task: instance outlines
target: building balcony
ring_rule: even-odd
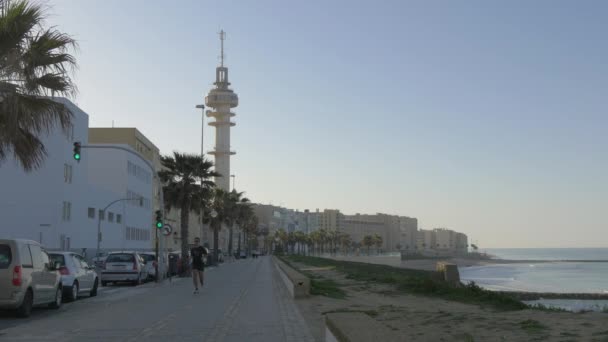
[[[229,122],[215,121],[211,121],[213,122],[209,122],[208,125],[213,127],[226,126],[226,125],[235,126],[236,124],[236,123],[228,121]]]
[[[208,151],[207,154],[216,156],[217,155],[235,155],[236,153],[235,151],[231,150],[221,150],[213,149],[215,150]]]
[[[205,103],[208,107],[217,108],[221,106],[230,106],[230,108],[238,107],[238,96],[231,91],[221,90],[217,90],[215,89],[210,91],[209,95],[205,97]]]

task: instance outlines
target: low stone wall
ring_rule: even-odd
[[[438,262],[436,265],[436,271],[442,275],[442,280],[451,285],[457,286],[461,286],[458,268],[456,264],[445,262]]]
[[[364,313],[356,312],[342,312],[340,313],[328,313],[325,317],[325,342],[366,342],[370,341],[385,342],[395,342],[404,340],[396,332],[378,322]]]
[[[288,290],[294,298],[303,298],[308,296],[310,292],[310,279],[306,276],[302,274],[285,263],[273,255],[273,260],[278,271],[284,283]]]

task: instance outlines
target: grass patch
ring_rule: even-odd
[[[339,286],[335,281],[331,280],[310,279],[310,293],[314,295],[320,295],[338,299],[344,299],[346,296],[346,292],[342,290]]]
[[[520,325],[521,329],[527,332],[532,334],[541,332],[549,328],[536,320],[530,319],[521,322],[519,322],[519,327]]]
[[[344,274],[347,278],[359,281],[389,284],[395,285],[399,291],[430,296],[467,303],[491,306],[497,309],[506,310],[519,310],[528,308],[528,306],[511,296],[483,289],[473,283],[460,287],[452,287],[434,278],[436,273],[428,271],[398,268],[384,265],[371,264],[358,262],[342,261],[316,257],[291,255],[281,258],[289,263],[296,262],[317,267],[333,266],[335,270]]]
[[[543,311],[552,312],[569,312],[569,311],[562,308],[550,306],[547,306],[540,303],[536,303],[538,304],[530,305],[529,306],[530,310],[531,309]]]
[[[562,332],[561,331],[560,336],[569,337],[579,337],[579,335],[575,333],[569,332]]]
[[[608,330],[606,331],[604,331],[592,333],[592,336],[608,336]]]

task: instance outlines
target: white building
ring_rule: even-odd
[[[97,242],[97,220],[100,210],[113,200],[126,197],[128,188],[150,197],[151,188],[146,193],[142,184],[131,177],[121,178],[120,173],[128,174],[127,152],[118,153],[108,157],[102,164],[91,158],[98,158],[104,154],[90,149],[82,149],[82,157],[80,162],[73,160],[73,142],[78,141],[85,145],[88,140],[88,115],[68,100],[60,98],[56,99],[70,108],[73,113],[73,126],[66,136],[59,127],[46,136],[41,137],[47,153],[43,166],[26,174],[18,163],[10,159],[0,164],[0,216],[3,220],[0,238],[23,238],[37,240],[49,249],[78,250],[87,249],[87,256],[93,256]],[[125,227],[149,228],[152,223],[150,210],[117,204],[104,213],[102,228],[104,232],[102,246],[108,249],[137,248],[141,246],[140,242],[127,239]],[[98,178],[99,173],[106,173],[117,177],[106,177],[104,181]]]
[[[114,197],[105,203],[102,208],[117,200],[121,200],[113,204],[103,213],[99,209],[87,208],[87,214],[90,219],[97,220],[101,214],[102,232],[102,249],[115,248],[150,249],[156,229],[152,224],[154,208],[153,192],[154,182],[153,170],[137,156],[122,150],[107,149],[88,149],[87,154],[89,183],[99,188],[112,193]],[[122,147],[134,151],[129,145],[112,145]],[[121,223],[116,222],[116,215],[122,215]],[[103,146],[106,144],[98,144],[95,146]],[[115,222],[121,226],[116,227]]]

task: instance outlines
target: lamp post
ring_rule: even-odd
[[[143,198],[141,197],[137,199],[129,198],[124,198],[112,201],[102,210],[98,214],[97,236],[97,247],[96,252],[98,257],[101,257],[100,253],[101,231],[101,218],[102,212],[105,217],[106,210],[115,203],[122,201],[131,200],[139,200],[139,203],[141,207],[143,204]]]

